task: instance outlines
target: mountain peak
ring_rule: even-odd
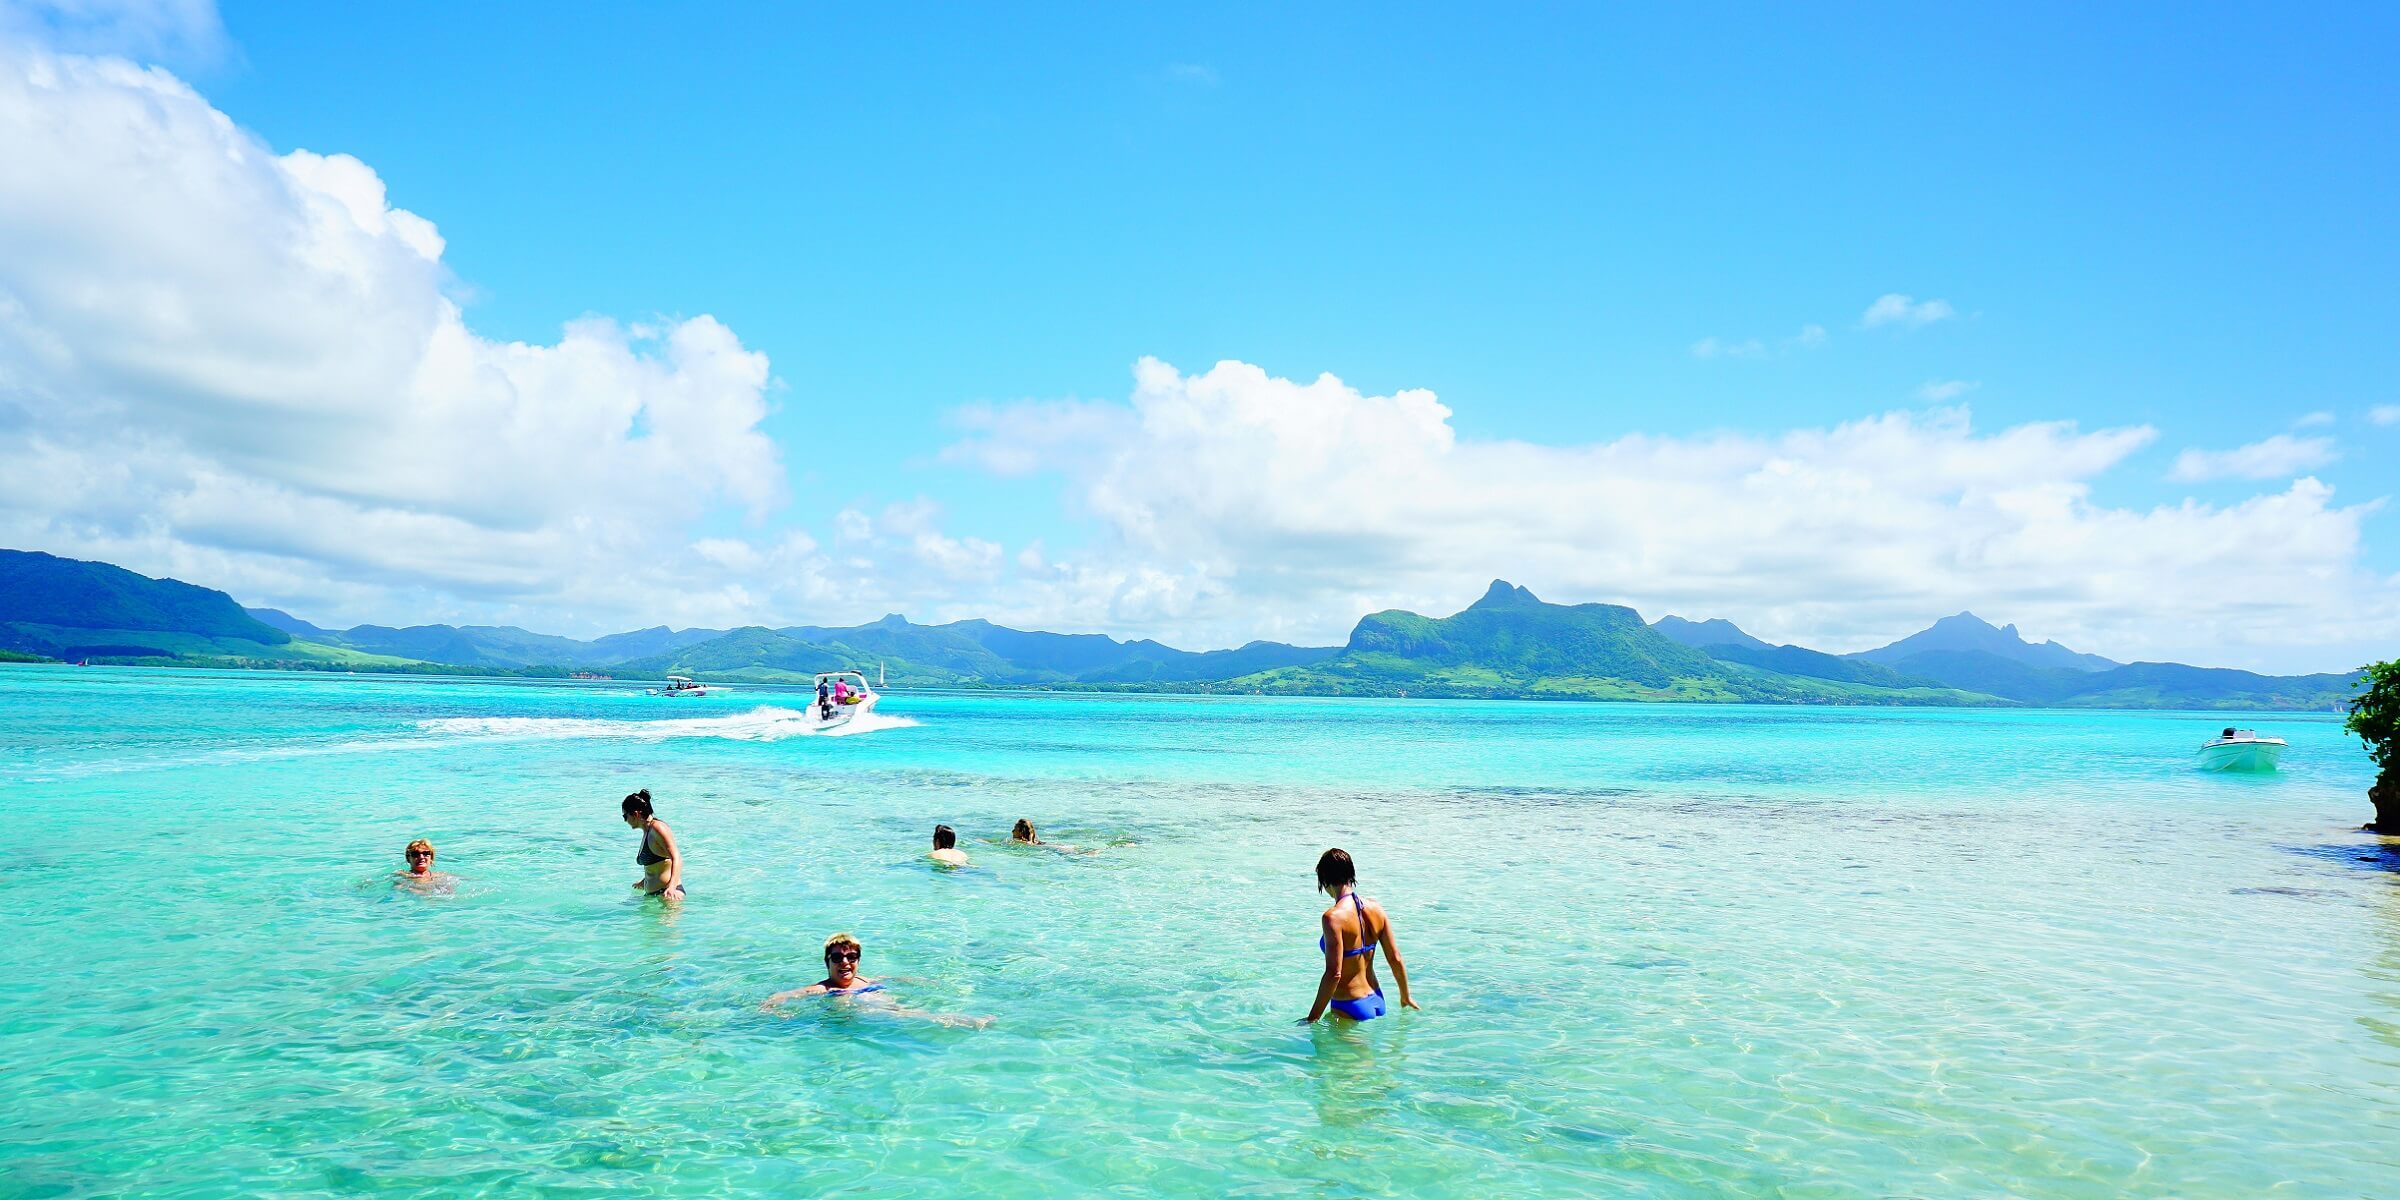
[[[1961,612],[1935,621],[1929,628],[1880,648],[1859,653],[1858,657],[1888,665],[1902,665],[1910,656],[1930,652],[1980,652],[2030,666],[2095,671],[2118,665],[2096,655],[2080,654],[2049,640],[2038,645],[2027,643],[2015,625],[1995,626],[1970,612]]]
[[[1649,624],[1652,629],[1672,641],[1695,648],[1731,644],[1756,649],[1771,649],[1769,644],[1749,634],[1724,618],[1713,618],[1695,622],[1671,614]]]
[[[903,615],[891,612],[872,624],[877,627],[888,628],[902,628],[908,626],[909,622]]]
[[[1969,611],[1962,611],[1956,614],[1938,619],[1930,628],[1935,629],[1954,630],[2000,631],[1993,625]],[[2006,628],[2013,630],[2013,625]]]
[[[1504,580],[1495,579],[1483,597],[1469,607],[1473,609],[1482,609],[1531,605],[1538,605],[1542,603],[1530,590],[1513,585]]]

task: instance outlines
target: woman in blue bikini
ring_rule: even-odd
[[[1322,915],[1320,945],[1326,963],[1309,1014],[1299,1024],[1313,1024],[1329,1010],[1348,1019],[1362,1021],[1385,1015],[1387,1011],[1381,987],[1374,971],[1374,951],[1380,947],[1390,959],[1402,1006],[1414,1009],[1404,962],[1382,905],[1364,900],[1356,891],[1355,868],[1349,855],[1339,848],[1326,850],[1315,867],[1319,888],[1333,897],[1333,903]]]

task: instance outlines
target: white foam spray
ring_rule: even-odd
[[[725,740],[769,742],[804,736],[845,736],[918,725],[913,719],[870,712],[856,715],[841,724],[826,729],[804,711],[764,705],[744,713],[722,716],[640,720],[520,717],[439,718],[417,722],[420,729],[429,733],[517,739],[576,739],[609,738],[654,741],[684,738],[716,738]]]

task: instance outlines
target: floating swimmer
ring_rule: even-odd
[[[956,834],[953,828],[945,824],[937,824],[933,834],[933,848],[928,855],[937,862],[949,867],[964,867],[969,865],[969,859],[964,852],[956,848]]]
[[[1374,970],[1373,953],[1379,946],[1386,952],[1394,972],[1402,1006],[1414,1009],[1405,967],[1383,906],[1363,900],[1356,891],[1354,863],[1346,852],[1337,848],[1325,851],[1315,868],[1319,889],[1333,897],[1333,903],[1321,916],[1320,948],[1324,955],[1323,972],[1308,1016],[1297,1022],[1304,1025],[1316,1022],[1329,1010],[1350,1020],[1365,1021],[1386,1015],[1384,996]]]
[[[394,886],[425,894],[450,894],[455,888],[457,876],[434,871],[435,851],[430,841],[420,838],[408,843],[404,850],[405,870],[394,872],[392,877]]]
[[[824,943],[825,979],[803,988],[777,993],[764,1002],[761,1009],[772,1013],[788,1000],[811,997],[857,998],[855,1002],[889,1014],[924,1019],[947,1025],[981,1028],[991,1023],[991,1017],[967,1017],[930,1013],[903,1007],[891,1001],[885,989],[887,983],[897,981],[898,977],[874,978],[861,975],[858,970],[864,949],[856,937],[848,933],[837,933]]]
[[[635,861],[644,869],[644,878],[633,885],[634,890],[661,897],[670,902],[679,901],[685,897],[680,852],[671,832],[664,822],[655,817],[651,795],[646,788],[624,797],[620,814],[627,825],[643,832]]]
[[[1087,848],[1066,844],[1045,842],[1040,839],[1032,822],[1028,819],[1019,818],[1014,824],[1009,840],[1011,844],[1035,846],[1045,849],[1070,854],[1091,854],[1098,853],[1097,849]]]

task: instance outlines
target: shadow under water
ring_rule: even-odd
[[[2400,836],[2365,835],[2371,839],[2311,846],[2286,847],[2290,852],[2324,861],[2400,874]]]

